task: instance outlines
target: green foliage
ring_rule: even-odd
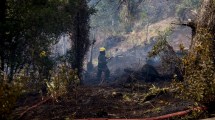
[[[1,42],[0,43],[0,69],[6,73],[0,78],[0,101],[1,105],[0,110],[1,117],[6,117],[11,111],[15,104],[16,100],[20,93],[25,92],[40,91],[38,90],[43,88],[46,81],[49,91],[52,96],[59,96],[75,88],[80,81],[76,74],[80,75],[85,54],[87,52],[89,45],[88,32],[90,28],[88,24],[89,20],[89,15],[94,12],[93,10],[88,8],[86,0],[5,0],[5,5],[1,4],[0,10],[6,12],[0,12],[0,28],[1,26],[0,35]],[[50,47],[58,41],[58,38],[62,35],[69,34],[73,43],[73,48],[74,54],[71,62],[73,67],[79,70],[73,70],[66,67],[61,67],[56,71],[54,70],[55,60],[50,56],[51,52]]]
[[[151,57],[158,55],[160,52],[164,51],[168,44],[167,39],[168,37],[172,32],[171,28],[170,28],[166,29],[166,30],[161,32],[160,30],[158,34],[158,39],[157,43],[153,46],[152,50],[149,52],[148,56]]]
[[[0,77],[1,82],[0,87],[0,118],[3,119],[8,119],[9,116],[14,108],[14,107],[16,103],[17,99],[21,93],[23,89],[23,87],[21,83],[22,80],[26,80],[24,79],[25,77],[21,75],[15,77],[13,83],[11,84],[7,83],[8,79],[4,73],[2,71]]]
[[[70,69],[70,68],[65,65],[63,65],[59,67],[57,72],[55,72],[53,71],[51,75],[51,80],[49,81],[46,80],[46,83],[48,87],[48,92],[49,92],[48,94],[53,97],[53,99],[57,100],[58,97],[64,95],[70,91],[74,90],[80,83],[80,79],[78,77],[77,70]]]
[[[191,99],[196,101],[201,102],[207,105],[215,103],[215,78],[214,53],[214,49],[213,36],[210,31],[209,29],[198,29],[197,33],[194,39],[196,40],[195,45],[195,46],[191,51],[189,54],[182,58],[178,58],[173,54],[168,54],[171,53],[167,51],[170,46],[168,44],[166,36],[168,36],[168,34],[162,34],[159,36],[159,40],[152,50],[149,54],[150,58],[151,57],[158,55],[164,55],[165,57],[161,57],[162,61],[166,62],[168,64],[172,62],[183,74],[182,73],[184,80],[183,82],[173,82],[173,89],[175,89],[177,93],[178,97],[186,99]],[[184,49],[183,45],[179,46],[182,52],[185,52]],[[168,66],[166,64],[162,63],[166,66]]]
[[[153,47],[151,51],[148,53],[148,56],[151,57],[158,55],[162,52],[168,52],[165,50],[169,49],[167,47],[169,46],[168,42],[168,38],[172,33],[172,28],[168,28],[164,31],[158,31],[158,35],[157,39],[158,39],[156,43]]]
[[[188,99],[192,99],[206,104],[210,104],[215,102],[215,73],[214,75],[215,70],[213,54],[214,54],[213,50],[213,46],[212,35],[208,33],[211,33],[206,29],[199,29],[195,39],[197,39],[196,45],[192,52],[184,59],[183,58],[183,62],[185,69],[185,80],[183,83],[179,83],[174,86],[177,86],[179,95],[184,98]]]
[[[29,71],[33,71],[30,76],[34,81],[38,81],[42,82],[43,79],[50,79],[50,72],[54,66],[54,60],[50,56],[50,47],[57,42],[58,38],[63,34],[70,35],[70,40],[74,43],[71,51],[74,51],[70,63],[73,68],[77,68],[80,75],[82,69],[84,57],[88,49],[89,45],[88,32],[90,27],[88,23],[90,14],[93,13],[93,9],[88,8],[86,0],[20,0],[16,1],[12,0],[6,0],[6,7],[3,9],[6,11],[4,21],[0,21],[0,26],[4,29],[1,29],[0,34],[1,39],[0,48],[0,54],[1,70],[5,71],[5,65],[9,70],[8,75],[11,82],[15,73],[17,73],[25,67],[30,70],[26,71],[29,75]],[[41,51],[45,51],[47,55],[41,55]]]
[[[35,64],[37,67],[37,69],[39,73],[40,79],[49,79],[50,77],[50,71],[53,70],[55,63],[54,59],[48,56],[43,56],[45,57],[38,57],[35,62]]]
[[[164,31],[165,32],[160,32],[158,37],[158,41],[156,43],[153,47],[152,49],[148,54],[149,57],[159,56],[161,60],[162,70],[163,70],[162,72],[170,74],[175,74],[175,77],[180,80],[182,79],[183,67],[181,60],[181,58],[179,58],[174,50],[169,44],[167,40],[168,40],[168,36],[172,33],[172,28],[170,28]]]
[[[146,11],[142,11],[141,13],[140,11],[140,15],[141,19],[145,19],[147,16],[148,18],[147,13]]]
[[[149,54],[150,57],[158,55],[164,56],[166,57],[161,57],[163,66],[171,67],[167,65],[167,64],[174,63],[174,67],[175,66],[183,73],[184,81],[182,82],[173,82],[173,88],[177,90],[178,95],[180,98],[191,99],[208,104],[215,102],[215,76],[214,72],[215,72],[214,60],[213,55],[214,57],[213,46],[213,40],[212,42],[213,37],[207,29],[200,29],[195,37],[196,40],[197,38],[197,42],[195,43],[195,47],[191,53],[190,53],[186,56],[182,58],[178,58],[175,54],[168,54],[171,53],[168,48],[170,47],[166,39],[167,34],[163,34],[159,36],[159,40],[152,50]],[[184,48],[181,44],[180,45],[180,47],[183,52]]]
[[[34,64],[33,62],[39,53],[39,52],[44,50],[47,51],[49,50],[50,44],[55,43],[57,39],[60,35],[68,30],[72,26],[69,22],[71,17],[68,12],[65,11],[66,2],[59,0],[52,0],[50,1],[46,0],[42,1],[32,0],[20,0],[16,1],[12,0],[6,0],[7,7],[5,9],[6,12],[5,21],[0,21],[0,25],[4,29],[0,32],[2,43],[1,41],[0,47],[1,69],[4,70],[4,66],[6,65],[10,67],[10,72],[9,76],[12,81],[13,74],[23,67],[26,64]]]
[[[160,88],[152,84],[152,87],[149,88],[149,92],[146,94],[145,98],[147,98],[147,97],[155,95],[156,96],[161,93],[165,93],[169,91],[169,88]]]

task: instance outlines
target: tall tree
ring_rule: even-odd
[[[1,0],[0,3],[0,52],[1,60],[0,58],[1,62],[1,66],[0,66],[2,71],[4,71],[4,56],[5,56],[3,51],[4,49],[5,34],[5,28],[4,28],[6,16],[6,0]]]
[[[215,1],[213,0],[202,0],[202,2],[197,19],[195,23],[196,29],[196,33],[193,37],[193,43],[191,47],[191,51],[187,58],[187,59],[184,60],[185,70],[185,82],[184,86],[183,86],[186,92],[182,94],[187,94],[188,98],[192,98],[198,101],[201,101],[208,104],[215,104],[215,90],[214,92],[215,86],[215,33],[214,35],[215,29]]]
[[[78,0],[74,16],[73,23],[74,26],[73,27],[71,38],[72,42],[72,50],[73,56],[72,54],[73,59],[71,60],[73,60],[71,66],[72,64],[72,68],[74,68],[78,70],[78,74],[80,78],[81,76],[81,75],[83,64],[84,58],[88,49],[90,44],[89,37],[89,27],[90,29],[89,22],[89,17],[90,13],[86,0]]]
[[[32,64],[32,61],[37,60],[34,58],[38,58],[40,52],[44,50],[47,51],[49,50],[50,43],[54,42],[62,33],[66,31],[68,27],[69,27],[67,23],[70,17],[68,13],[61,9],[65,6],[66,2],[61,0],[47,1],[49,0],[20,0],[16,1],[12,0],[2,0],[1,3],[1,10],[0,15],[1,13],[0,24],[1,29],[0,32],[0,41],[1,39],[0,48],[1,68],[4,72],[4,66],[8,67],[9,73],[9,77],[11,81],[13,79],[13,75],[17,70],[22,68],[26,64]]]

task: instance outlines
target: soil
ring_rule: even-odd
[[[193,102],[189,101],[182,100],[178,98],[176,98],[170,93],[159,94],[153,97],[147,101],[145,99],[146,94],[151,84],[142,84],[141,87],[135,87],[135,88],[127,86],[116,87],[112,87],[108,85],[92,86],[80,86],[71,92],[66,95],[59,97],[57,100],[51,99],[46,102],[27,112],[20,118],[21,113],[30,107],[43,100],[40,94],[32,94],[24,95],[18,100],[16,108],[13,113],[13,118],[16,119],[28,120],[31,119],[61,119],[94,118],[145,118],[154,117],[171,113],[189,109],[193,106]],[[167,85],[168,83],[164,84]]]

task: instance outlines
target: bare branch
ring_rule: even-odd
[[[99,0],[91,7],[94,8],[103,0]]]
[[[119,0],[118,6],[116,10],[109,15],[112,15],[118,11],[123,3],[126,1],[124,0]]]

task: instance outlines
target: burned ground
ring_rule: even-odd
[[[55,99],[48,95],[42,99],[41,94],[37,93],[29,93],[21,96],[18,101],[16,105],[12,115],[12,119],[20,119],[24,120],[35,119],[56,119],[54,120],[63,119],[69,119],[92,118],[121,118],[125,119],[134,118],[136,119],[141,118],[148,118],[161,116],[169,114],[171,115],[168,119],[188,119],[204,118],[206,114],[212,116],[213,110],[208,114],[204,111],[197,111],[191,112],[190,109],[197,107],[201,107],[204,105],[197,104],[194,101],[181,99],[180,96],[176,96],[174,89],[171,88],[172,83],[171,78],[164,79],[165,76],[157,72],[159,69],[152,66],[145,67],[143,66],[139,71],[125,70],[124,75],[117,76],[117,73],[113,75],[109,81],[102,81],[96,80],[96,72],[91,73],[85,76],[88,79],[85,79],[85,85],[77,87],[66,94]],[[153,74],[150,74],[148,77],[154,76],[155,80],[151,81],[146,81],[145,77],[147,77],[144,71],[152,71]],[[176,113],[182,111],[186,113],[186,115],[180,116],[172,116],[172,113]],[[44,100],[48,100],[44,102]]]
[[[63,97],[58,98],[58,102],[50,100],[38,107],[27,112],[21,119],[25,120],[30,119],[50,119],[83,118],[145,118],[158,116],[171,113],[188,109],[193,106],[193,102],[189,101],[183,101],[178,98],[174,98],[171,93],[164,93],[160,95],[157,95],[146,101],[145,100],[146,93],[150,85],[145,84],[145,85],[140,87],[135,90],[128,87],[127,88],[123,87],[117,87],[101,86],[93,87],[85,86],[79,87],[71,93]],[[35,104],[36,102],[41,101],[41,97],[38,95],[33,96],[26,96],[25,100],[23,99],[19,102],[19,106],[14,110],[14,115],[17,119],[21,113],[29,107]]]

